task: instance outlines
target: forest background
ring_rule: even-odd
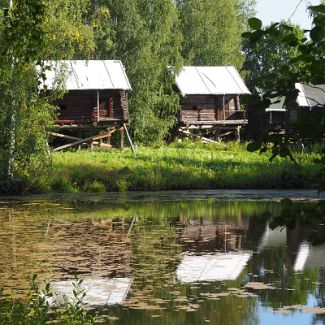
[[[52,100],[61,96],[64,92],[62,80],[58,80],[57,91],[49,93],[40,91],[39,85],[44,75],[47,60],[78,59],[120,59],[125,66],[133,89],[129,98],[129,108],[132,137],[136,143],[146,145],[165,140],[175,123],[179,104],[179,95],[174,92],[174,76],[167,67],[172,65],[176,70],[185,65],[234,65],[242,74],[251,89],[257,86],[267,88],[265,81],[271,81],[269,73],[271,69],[274,77],[277,73],[277,67],[289,57],[295,56],[295,49],[289,51],[266,38],[261,39],[258,43],[243,41],[241,34],[252,29],[247,22],[255,13],[255,0],[118,0],[59,0],[55,1],[43,0],[0,0],[0,73],[0,188],[7,190],[11,183],[35,180],[39,183],[47,177],[51,162],[47,130],[55,119],[57,108],[51,105]],[[295,26],[296,33],[303,33]]]

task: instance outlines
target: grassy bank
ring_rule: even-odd
[[[205,145],[198,143],[188,142],[159,147],[140,148],[135,155],[128,149],[121,151],[117,150],[105,151],[87,151],[55,153],[53,157],[53,163],[54,167],[49,186],[51,191],[68,192],[88,191],[93,192],[116,191],[135,191],[142,190],[146,191],[192,189],[223,189],[276,188],[282,189],[299,188],[313,188],[315,176],[319,168],[313,162],[317,154],[296,154],[297,165],[287,160],[275,159],[272,163],[268,161],[270,154],[261,155],[247,152],[245,146],[234,143]]]

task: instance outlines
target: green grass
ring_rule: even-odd
[[[318,168],[312,161],[318,156],[314,154],[296,154],[297,165],[286,159],[276,159],[269,163],[270,154],[260,155],[256,153],[247,152],[246,147],[237,143],[211,144],[207,145],[190,142],[184,142],[157,147],[141,147],[134,155],[129,149],[105,151],[87,151],[56,153],[53,156],[53,171],[50,182],[51,190],[57,192],[66,192],[141,191],[175,190],[188,189],[249,189],[274,188],[279,189],[302,188],[313,188]]]

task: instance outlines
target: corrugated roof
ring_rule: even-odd
[[[201,67],[189,66],[185,66],[180,71],[176,78],[176,84],[180,91],[184,95],[207,95],[246,94],[250,94],[250,92],[243,81],[235,67],[231,66]]]
[[[325,85],[308,85],[300,83],[295,83],[295,87],[299,92],[297,98],[297,104],[301,107],[307,107],[312,108],[312,107],[325,105]],[[284,107],[284,97],[279,97],[281,98],[276,98],[271,100],[272,102],[268,109],[266,109],[267,112],[276,111],[287,111]]]
[[[86,295],[83,301],[86,305],[91,306],[101,306],[118,304],[122,304],[126,298],[131,286],[132,282],[131,278],[94,278],[90,277],[88,278],[84,278],[82,283],[81,288],[85,290]],[[66,300],[72,301],[74,298],[74,294],[73,290],[75,290],[74,283],[76,282],[72,280],[64,280],[62,281],[54,282],[52,285],[53,296],[50,303],[60,304]]]
[[[307,107],[324,106],[325,104],[325,85],[309,85],[297,83],[295,87],[299,90],[298,101],[299,106]]]
[[[205,281],[213,281],[236,280],[248,262],[253,253],[250,250],[245,252],[215,253],[217,254],[196,256],[192,255],[185,255],[182,260],[177,269],[177,277],[181,282],[186,283]]]
[[[53,88],[56,79],[61,70],[66,74],[66,88],[69,90],[94,90],[107,89],[130,90],[131,86],[127,77],[124,66],[120,60],[73,60],[69,61],[65,60],[66,61],[48,61],[47,64],[53,68],[46,72],[46,81],[45,83],[49,89]]]
[[[299,248],[299,250],[297,254],[294,266],[294,270],[295,272],[305,270],[303,269],[324,268],[325,266],[325,244],[314,246],[311,245],[307,242],[302,242]]]

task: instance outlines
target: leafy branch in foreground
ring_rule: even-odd
[[[287,23],[275,23],[268,27],[262,29],[262,22],[256,18],[251,18],[248,23],[252,30],[242,34],[245,41],[253,47],[256,44],[267,37],[269,42],[276,44],[281,44],[281,48],[284,48],[294,54],[288,57],[286,61],[276,67],[276,74],[270,73],[270,77],[262,96],[255,94],[250,98],[254,106],[261,110],[265,110],[272,102],[283,100],[283,106],[286,110],[286,118],[284,130],[275,130],[271,133],[267,133],[260,139],[248,145],[247,149],[250,151],[260,151],[261,154],[271,149],[272,153],[271,160],[277,156],[293,158],[292,151],[296,144],[304,140],[311,142],[322,141],[325,133],[325,110],[324,103],[314,103],[309,112],[307,112],[303,119],[295,123],[290,123],[289,118],[290,111],[298,109],[297,99],[300,92],[296,89],[296,83],[302,83],[315,87],[325,83],[325,1],[319,5],[308,7],[313,17],[313,28],[302,33],[298,33],[296,28]],[[319,175],[320,182],[319,187],[322,190],[325,186],[324,172]],[[325,153],[323,150],[321,159],[316,162],[322,165],[322,171],[325,161]]]
[[[261,98],[255,94],[251,99],[254,105],[261,110],[265,110],[272,102],[284,99],[283,106],[286,110],[285,130],[275,130],[271,133],[265,133],[263,137],[247,146],[248,151],[257,151],[264,153],[271,149],[272,153],[271,160],[278,156],[287,157],[294,161],[292,148],[300,141],[306,139],[310,142],[322,142],[325,134],[325,110],[324,103],[316,102],[309,112],[295,124],[289,123],[289,116],[290,110],[298,110],[297,100],[299,93],[296,87],[296,83],[302,83],[314,87],[325,84],[325,1],[319,5],[309,7],[313,20],[313,26],[311,30],[305,30],[303,35],[297,32],[296,28],[286,23],[276,23],[266,28],[262,29],[262,22],[256,18],[250,18],[249,23],[252,30],[242,35],[248,44],[253,47],[266,37],[271,44],[280,44],[281,48],[291,53],[286,62],[282,62],[279,66],[275,67],[276,74],[270,73],[268,80],[264,85],[264,94]],[[292,228],[299,224],[305,228],[313,229],[310,241],[314,244],[325,242],[324,228],[320,225],[325,219],[325,203],[321,201],[317,203],[294,203],[290,200],[282,200],[282,213],[273,219],[270,225],[272,229],[281,226]],[[322,149],[320,159],[315,160],[321,167],[318,176],[318,185],[319,191],[325,191],[325,149]]]
[[[42,325],[55,323],[65,325],[95,325],[98,319],[96,315],[93,316],[86,310],[84,300],[86,293],[82,286],[83,280],[76,277],[73,283],[74,288],[73,293],[74,296],[72,300],[65,300],[64,303],[58,306],[52,306],[54,297],[52,292],[50,283],[46,283],[42,290],[40,287],[35,274],[30,281],[30,289],[27,295],[27,301],[17,300],[13,297],[9,299],[3,295],[3,289],[0,290],[0,324],[5,324],[14,325],[18,324],[25,325]]]

